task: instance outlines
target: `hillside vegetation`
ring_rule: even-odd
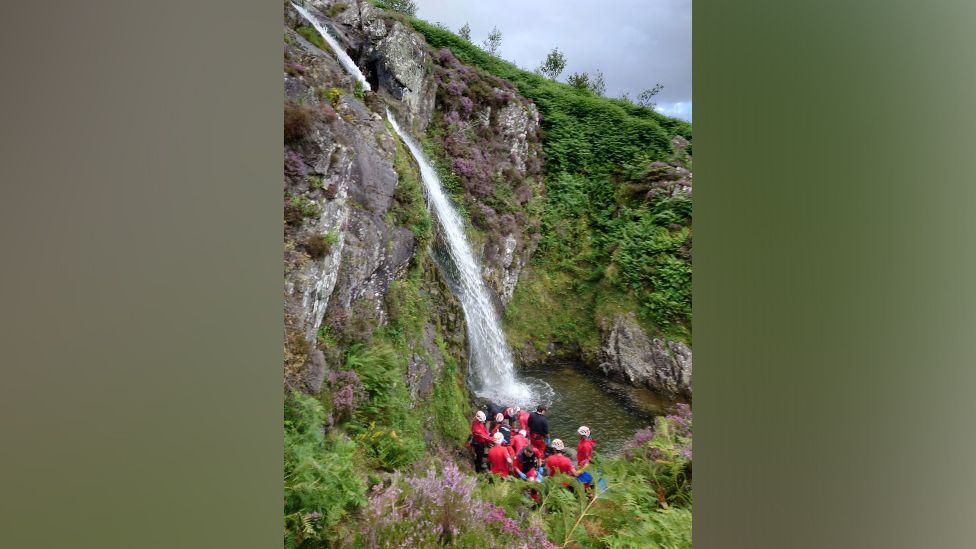
[[[534,102],[542,116],[546,195],[541,210],[541,237],[529,270],[519,282],[505,318],[512,345],[518,349],[533,345],[539,352],[550,344],[591,359],[599,344],[599,325],[611,312],[634,311],[648,332],[691,342],[691,262],[692,210],[690,194],[673,190],[689,183],[692,152],[691,125],[624,100],[605,98],[540,76],[490,55],[451,32],[414,18],[409,20],[433,48],[447,48],[459,60],[513,83],[520,93]]]
[[[337,255],[355,265],[370,254],[394,257],[393,237],[409,240],[410,249],[382,292],[369,285],[344,307],[307,335],[292,323],[286,306],[284,425],[284,547],[691,547],[692,414],[684,404],[635,435],[621,456],[609,458],[598,449],[588,469],[601,482],[589,488],[563,475],[536,485],[539,500],[534,502],[524,481],[471,472],[467,441],[474,409],[466,383],[463,317],[428,250],[438,240],[435,223],[426,206],[417,165],[400,140],[382,127],[380,96],[345,82],[302,42],[322,43],[312,28],[294,25],[285,32],[285,276]],[[506,310],[506,329],[514,347],[542,352],[551,342],[572,353],[591,356],[599,346],[602,320],[615,312],[634,312],[649,332],[690,341],[691,211],[690,188],[691,126],[624,101],[604,98],[546,79],[491,56],[449,32],[403,14],[387,14],[422,32],[433,51],[428,74],[437,81],[437,104],[427,131],[421,138],[466,217],[474,241],[485,244],[486,255],[499,253],[497,242],[517,226],[520,250],[535,250]],[[498,131],[473,129],[479,108],[531,110],[530,99],[541,112],[542,130],[525,132],[526,161],[517,164]],[[360,186],[339,189],[337,184],[354,158],[352,151],[365,156],[387,154],[396,178],[377,221],[368,216],[375,178],[344,179]],[[345,226],[312,225],[353,191],[348,212],[369,228],[387,228],[389,237],[368,249],[370,231],[354,234]],[[306,380],[317,353],[324,364],[315,388]],[[334,18],[354,4],[333,2],[325,13]]]

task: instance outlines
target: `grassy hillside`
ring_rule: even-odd
[[[433,48],[447,48],[460,60],[513,83],[521,94],[535,102],[542,115],[546,195],[542,210],[540,245],[506,312],[506,325],[513,347],[535,346],[540,352],[552,341],[570,352],[591,356],[599,344],[599,323],[615,311],[633,311],[648,331],[691,342],[691,258],[692,210],[690,197],[670,192],[678,180],[691,174],[691,125],[623,100],[601,97],[543,77],[491,56],[454,34],[420,20],[409,20]],[[673,143],[675,136],[683,138],[684,147],[677,150]]]

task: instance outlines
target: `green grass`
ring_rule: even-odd
[[[526,279],[520,282],[506,318],[511,339],[542,343],[541,333],[559,341],[591,348],[598,338],[597,323],[616,312],[634,311],[650,330],[682,339],[690,339],[690,263],[678,252],[691,235],[691,202],[683,199],[644,199],[642,193],[650,162],[657,160],[670,160],[691,154],[691,144],[680,154],[672,148],[671,138],[679,135],[691,141],[691,125],[623,100],[600,97],[548,79],[490,55],[447,30],[430,23],[398,14],[393,17],[411,24],[434,49],[447,47],[463,62],[513,83],[520,92],[535,103],[542,114],[546,160],[545,199],[531,205],[542,219],[542,240]],[[512,209],[510,187],[500,184],[486,202],[500,212]],[[439,165],[443,183],[458,203],[463,203],[459,180]],[[441,160],[436,146],[426,141],[429,156]],[[440,131],[434,123],[428,133]]]
[[[457,361],[450,353],[442,339],[438,335],[437,342],[445,363],[442,373],[435,385],[432,401],[433,415],[433,421],[436,431],[446,440],[458,446],[462,446],[470,433],[470,425],[466,419],[472,415],[468,391]]]
[[[433,220],[427,208],[422,189],[419,170],[408,150],[387,122],[388,127],[396,143],[396,150],[394,162],[394,168],[398,175],[398,183],[394,193],[394,200],[389,212],[396,224],[410,229],[417,239],[418,250],[424,250],[433,238]]]
[[[537,105],[542,115],[543,145],[546,157],[545,199],[533,205],[541,218],[541,241],[528,273],[521,281],[506,314],[506,327],[513,345],[542,347],[553,341],[591,353],[598,343],[601,318],[616,311],[634,311],[647,331],[686,341],[691,340],[691,261],[684,248],[690,247],[692,210],[690,199],[646,197],[662,168],[649,167],[653,161],[687,161],[692,147],[676,152],[670,140],[676,135],[691,140],[691,125],[619,99],[604,98],[543,77],[488,54],[450,32],[420,20],[409,20],[433,48],[448,47],[458,59],[511,82]],[[489,197],[487,202],[501,211],[511,206],[503,185],[498,193]]]
[[[327,46],[324,40],[314,28],[310,26],[302,26],[296,29],[296,31],[309,42],[319,48],[325,50]]]

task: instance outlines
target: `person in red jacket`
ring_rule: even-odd
[[[523,429],[512,434],[510,444],[514,454],[517,455],[521,452],[522,448],[530,444],[526,436],[526,431]]]
[[[565,447],[563,442],[559,439],[554,439],[551,444],[553,452],[546,460],[546,468],[550,477],[560,473],[568,475],[575,476],[575,472],[571,460],[562,453]],[[564,486],[568,486],[568,483],[563,483]]]
[[[508,476],[513,460],[507,447],[503,445],[504,437],[500,432],[494,434],[494,445],[487,453],[491,473],[497,475],[504,477]]]
[[[592,457],[592,449],[596,442],[590,437],[590,429],[586,426],[580,426],[577,433],[581,436],[580,441],[577,447],[577,458],[578,466],[581,470],[586,467]]]
[[[529,414],[528,410],[522,410],[518,407],[515,407],[515,414],[519,424],[519,428],[528,431],[528,422]],[[527,434],[525,438],[529,438]]]
[[[485,425],[486,417],[484,411],[478,411],[472,423],[471,430],[471,446],[474,452],[474,466],[476,473],[482,472],[485,468],[485,450],[487,445],[491,443],[491,438]]]

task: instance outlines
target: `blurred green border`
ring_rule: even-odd
[[[0,248],[3,252],[0,405],[0,547],[275,547],[281,545],[282,517],[281,123],[281,5],[275,2],[6,2],[0,11],[4,111],[0,195]]]
[[[695,547],[972,547],[976,538],[974,475],[966,468],[976,453],[969,432],[974,414],[976,272],[974,104],[976,2],[805,2],[696,0],[694,4],[695,260]]]

